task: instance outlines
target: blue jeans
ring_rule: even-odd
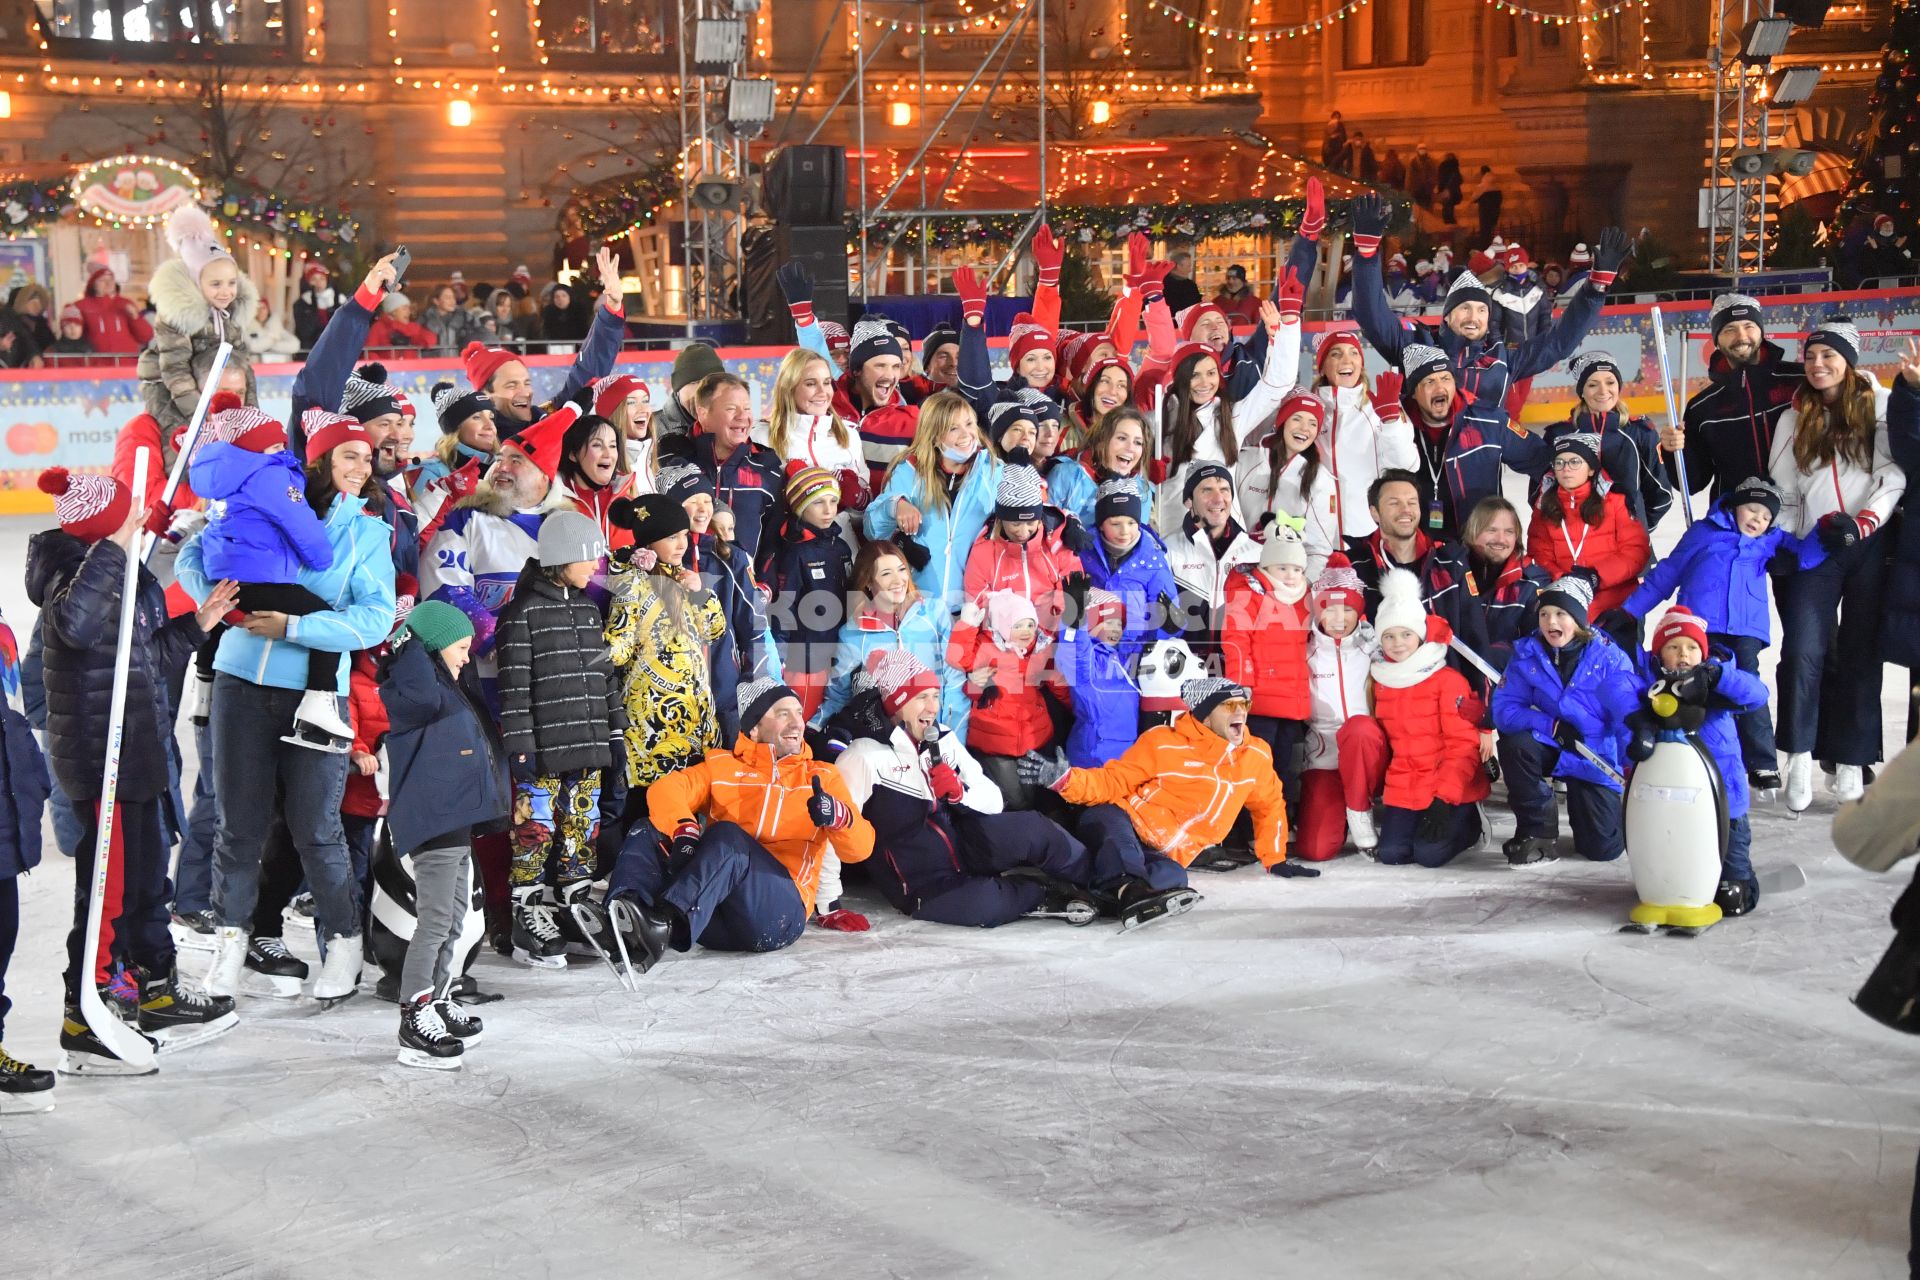
[[[1106,889],[1122,874],[1144,879],[1156,892],[1188,887],[1187,869],[1161,851],[1146,849],[1133,825],[1131,816],[1119,805],[1103,804],[1085,809],[1078,818],[1076,833],[1092,855],[1094,887]]]
[[[1418,838],[1417,829],[1424,815],[1423,811],[1384,806],[1379,827],[1377,855],[1381,864],[1402,865],[1412,862],[1431,869],[1444,866],[1460,853],[1473,846],[1481,837],[1481,825],[1477,805],[1465,804],[1453,807],[1451,828],[1437,840],[1429,841]]]
[[[754,952],[774,951],[793,944],[805,930],[808,910],[789,871],[737,824],[722,821],[709,824],[691,857],[669,874],[660,837],[650,823],[640,822],[629,836],[609,884],[608,899],[624,894],[678,913],[671,946],[685,952],[696,942],[709,949]]]
[[[1778,763],[1771,711],[1769,705],[1763,704],[1754,710],[1734,716],[1744,766],[1750,774],[1759,770],[1778,770]],[[1738,670],[1759,676],[1759,656],[1769,643],[1758,638],[1725,633],[1709,633],[1710,644],[1724,646],[1733,652]]]
[[[1782,623],[1782,651],[1777,677],[1779,704],[1779,748],[1790,753],[1815,752],[1836,764],[1868,765],[1881,760],[1881,713],[1882,665],[1879,646],[1886,568],[1881,532],[1812,567],[1782,578],[1776,596]]]
[[[214,852],[215,878],[212,907],[220,925],[250,929],[257,904],[262,858],[276,818],[284,821],[315,899],[316,920],[322,938],[359,935],[362,906],[345,839],[340,812],[349,758],[282,742],[305,691],[256,685],[223,672],[216,676],[211,722],[215,751],[215,785],[220,821]]]
[[[183,913],[210,910],[211,904],[213,849],[219,824],[214,788],[213,737],[210,726],[195,726],[193,730],[199,764],[185,833],[179,848],[174,879],[174,911]]]
[[[1528,733],[1500,734],[1498,753],[1516,821],[1516,836],[1557,838],[1558,820],[1551,780],[1559,749],[1538,742]],[[1617,859],[1625,850],[1621,794],[1605,786],[1572,777],[1566,780],[1569,816],[1576,852],[1589,860],[1604,861]]]

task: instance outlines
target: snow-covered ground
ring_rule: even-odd
[[[1317,881],[1202,875],[1196,911],[1133,935],[1033,922],[986,933],[911,923],[870,899],[868,935],[810,934],[781,954],[671,957],[630,996],[599,967],[537,975],[487,955],[476,973],[509,998],[485,1008],[486,1040],[460,1073],[413,1072],[394,1064],[396,1011],[366,995],[324,1014],[303,1004],[245,1001],[239,1030],[138,1080],[61,1082],[52,1114],[0,1120],[0,1261],[9,1275],[117,1277],[390,1275],[864,1277],[1872,1277],[1901,1275],[1920,1112],[1919,1049],[1847,1005],[1890,936],[1884,913],[1907,877],[1859,873],[1829,851],[1830,797],[1801,819],[1756,814],[1756,866],[1802,865],[1810,883],[1692,941],[1616,933],[1633,899],[1625,864],[1509,868],[1494,850],[1436,872],[1339,860]],[[72,865],[54,853],[25,883],[22,940],[8,977],[10,1051],[52,1065]],[[14,569],[0,577],[0,606],[23,634],[30,619]],[[31,521],[0,521],[0,561],[18,567]],[[1888,744],[1904,735],[1904,689],[1888,679]]]

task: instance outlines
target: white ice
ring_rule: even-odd
[[[339,1008],[245,1000],[238,1031],[170,1058],[151,1079],[61,1081],[53,1113],[0,1120],[0,1270],[17,1277],[393,1276],[956,1277],[1890,1277],[1904,1274],[1907,1210],[1920,1127],[1919,1048],[1848,1006],[1890,936],[1885,912],[1908,877],[1857,872],[1830,851],[1826,792],[1801,821],[1756,813],[1755,864],[1804,866],[1810,883],[1692,941],[1616,933],[1633,899],[1625,863],[1507,868],[1496,847],[1437,872],[1338,860],[1316,881],[1196,875],[1205,899],[1192,913],[1133,934],[1031,921],[988,932],[911,923],[870,899],[871,934],[810,933],[781,954],[670,957],[629,996],[599,967],[535,974],[487,954],[475,973],[508,1000],[483,1008],[487,1039],[458,1074],[396,1066],[396,1010],[366,993]],[[46,862],[23,883],[24,929],[9,977],[9,1050],[51,1066],[73,871],[49,844]],[[23,638],[32,617],[13,568],[0,577],[0,603]],[[0,563],[19,566],[32,521],[0,521]],[[1888,744],[1904,737],[1903,672],[1888,669]]]

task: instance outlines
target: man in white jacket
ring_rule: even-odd
[[[1166,539],[1167,559],[1179,590],[1180,625],[1189,644],[1204,658],[1217,648],[1219,632],[1218,613],[1224,607],[1227,578],[1234,565],[1258,563],[1260,546],[1237,521],[1233,474],[1222,464],[1205,461],[1188,469],[1182,490],[1187,515]]]

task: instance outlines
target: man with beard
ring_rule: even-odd
[[[1403,320],[1391,311],[1384,290],[1378,248],[1390,225],[1388,205],[1377,195],[1366,195],[1353,204],[1354,244],[1357,256],[1352,293],[1354,315],[1369,343],[1391,363],[1400,363],[1408,346],[1434,343],[1446,353],[1460,389],[1478,404],[1493,408],[1503,404],[1512,383],[1539,375],[1572,355],[1599,314],[1607,289],[1629,253],[1630,242],[1616,227],[1605,230],[1596,242],[1595,265],[1587,284],[1550,326],[1522,343],[1508,343],[1492,332],[1493,293],[1470,271],[1455,278],[1442,301],[1443,323],[1435,330]]]
[[[1258,562],[1261,547],[1237,521],[1233,473],[1218,463],[1204,463],[1190,470],[1183,486],[1187,514],[1166,539],[1168,563],[1179,589],[1180,626],[1188,643],[1203,660],[1219,649],[1220,611],[1225,607],[1227,580],[1234,566]]]
[[[474,388],[490,397],[501,440],[510,440],[534,423],[536,416],[532,373],[517,353],[487,347],[476,341],[469,343],[460,355]],[[622,290],[616,254],[604,246],[596,254],[596,265],[603,292],[588,334],[554,404],[567,403],[592,382],[610,373],[618,357],[625,330]]]
[[[1443,543],[1433,549],[1421,569],[1422,596],[1429,611],[1446,619],[1458,640],[1497,669],[1504,670],[1516,638],[1534,631],[1538,592],[1550,582],[1550,576],[1523,554],[1519,512],[1502,496],[1488,496],[1475,505],[1464,525],[1461,543]],[[1456,653],[1450,660],[1484,700],[1492,693],[1479,669]]]
[[[1694,494],[1711,486],[1714,502],[1750,478],[1769,478],[1769,461],[1776,427],[1804,376],[1803,364],[1787,360],[1781,347],[1765,338],[1760,303],[1748,296],[1727,293],[1715,299],[1709,317],[1716,350],[1708,365],[1709,385],[1689,399],[1683,412],[1684,427],[1664,426],[1660,433],[1662,450],[1667,454],[1677,488],[1679,476],[1672,457],[1683,449],[1687,478]]]
[[[909,402],[901,385],[906,375],[905,353],[884,317],[873,313],[854,325],[846,372],[835,384],[833,411],[857,425],[869,471],[869,485],[873,492],[879,492],[890,464],[912,444],[917,429],[918,407]]]
[[[1420,478],[1413,472],[1390,468],[1379,475],[1368,490],[1368,507],[1377,529],[1366,538],[1347,538],[1347,553],[1365,588],[1366,612],[1371,618],[1380,601],[1380,579],[1387,570],[1398,567],[1420,574],[1441,542],[1421,529],[1421,514],[1426,505]]]
[[[420,534],[418,522],[404,485],[394,483],[399,472],[398,441],[402,429],[404,410],[397,392],[387,383],[387,370],[380,364],[369,362],[348,378],[341,400],[342,412],[362,423],[374,447],[373,475],[385,486],[389,500],[381,505],[380,515],[392,526],[391,547],[396,573],[414,576],[418,573]]]

